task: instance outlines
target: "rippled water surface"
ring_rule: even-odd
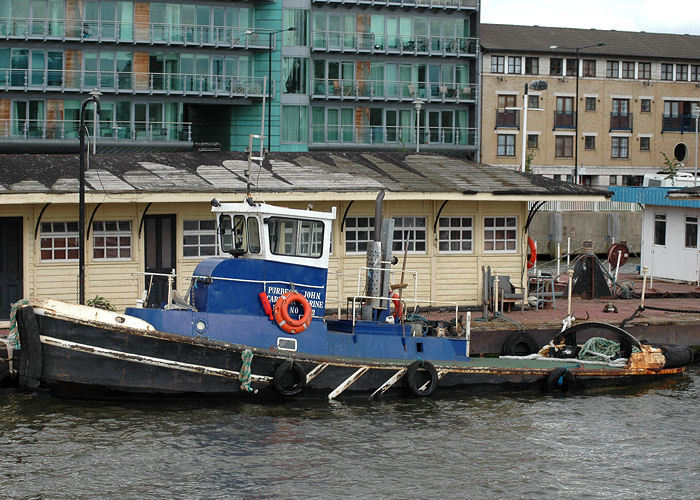
[[[534,392],[421,400],[416,399],[298,404],[294,406],[200,402],[114,403],[64,401],[45,394],[19,394],[11,389],[0,389],[0,497],[187,497],[324,498],[347,497],[418,498],[572,498],[698,498],[700,494],[700,464],[698,444],[700,366],[695,365],[686,377],[630,388],[612,389],[568,397],[549,397]]]

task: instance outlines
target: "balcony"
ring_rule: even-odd
[[[451,57],[476,57],[478,38],[460,37],[444,37],[440,36],[430,37],[420,37],[408,35],[388,35],[369,33],[326,31],[314,31],[312,38],[312,50],[316,52],[342,52],[376,54],[409,55],[417,55]]]
[[[690,114],[685,114],[674,116],[664,115],[662,119],[662,132],[678,132],[682,133],[689,132],[695,132],[695,121]]]
[[[449,10],[475,10],[477,7],[477,0],[313,0],[314,3],[358,5],[369,6],[408,7],[406,8],[425,8]]]
[[[7,18],[0,18],[0,39],[13,40],[72,41],[84,43],[99,42],[119,42],[132,44],[139,43],[154,45],[199,46],[249,49],[269,49],[268,37],[264,31],[256,31],[251,34],[246,34],[247,28],[234,28],[221,26],[136,22],[98,21],[86,21],[71,19]],[[275,39],[273,35],[273,48]]]
[[[610,116],[610,127],[609,131],[633,131],[633,117],[632,113],[621,114],[612,112]]]
[[[429,103],[474,103],[477,95],[477,85],[440,82],[407,82],[376,80],[349,80],[327,79],[314,79],[312,89],[312,99],[368,101],[394,101],[411,102],[418,97]]]
[[[204,96],[236,98],[261,98],[263,94],[263,85],[264,77],[246,77],[176,73],[145,73],[110,71],[68,71],[40,69],[34,70],[5,69],[0,69],[0,89],[5,90],[51,92],[61,93],[66,92],[88,92],[96,88],[105,94]],[[274,96],[274,84],[271,92]]]
[[[495,128],[515,128],[519,129],[520,125],[519,121],[520,115],[519,110],[515,110],[505,109],[500,108],[496,110],[496,123]]]
[[[576,129],[575,117],[575,113],[572,111],[554,111],[554,129]]]
[[[416,126],[371,126],[339,125],[333,126],[313,125],[310,144],[326,147],[340,146],[345,147],[352,144],[375,147],[379,149],[386,149],[404,147],[416,144]],[[478,133],[476,128],[462,127],[421,127],[420,134],[420,144],[433,149],[456,149],[476,146]]]

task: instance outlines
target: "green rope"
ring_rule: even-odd
[[[613,356],[620,350],[620,344],[615,341],[599,337],[593,337],[584,343],[578,356],[578,359],[585,360],[597,360],[602,359],[609,362]],[[640,352],[635,346],[632,352]]]
[[[12,304],[10,315],[10,328],[8,337],[8,341],[12,344],[14,350],[20,350],[21,348],[19,337],[19,333],[17,328],[16,315],[17,310],[22,306],[30,304],[28,299],[19,299],[16,303]]]
[[[241,389],[248,392],[257,393],[257,390],[251,387],[251,365],[253,357],[253,353],[249,348],[243,351],[241,358],[241,367],[239,375],[239,379],[241,382]]]

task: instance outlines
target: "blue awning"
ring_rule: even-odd
[[[644,205],[670,206],[696,208],[700,208],[700,200],[672,200],[667,197],[668,191],[676,191],[680,188],[674,187],[624,187],[610,186],[609,189],[613,194],[611,201],[620,202],[627,202],[638,203]]]

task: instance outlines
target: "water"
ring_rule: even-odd
[[[306,404],[299,406],[188,402],[152,403],[112,403],[63,401],[44,394],[19,394],[11,389],[0,389],[0,497],[93,498],[97,497],[222,498],[408,498],[696,498],[700,495],[698,445],[700,366],[693,366],[688,376],[630,388],[609,389],[567,397],[545,396],[537,392],[433,399],[396,399],[370,403],[362,401]]]

